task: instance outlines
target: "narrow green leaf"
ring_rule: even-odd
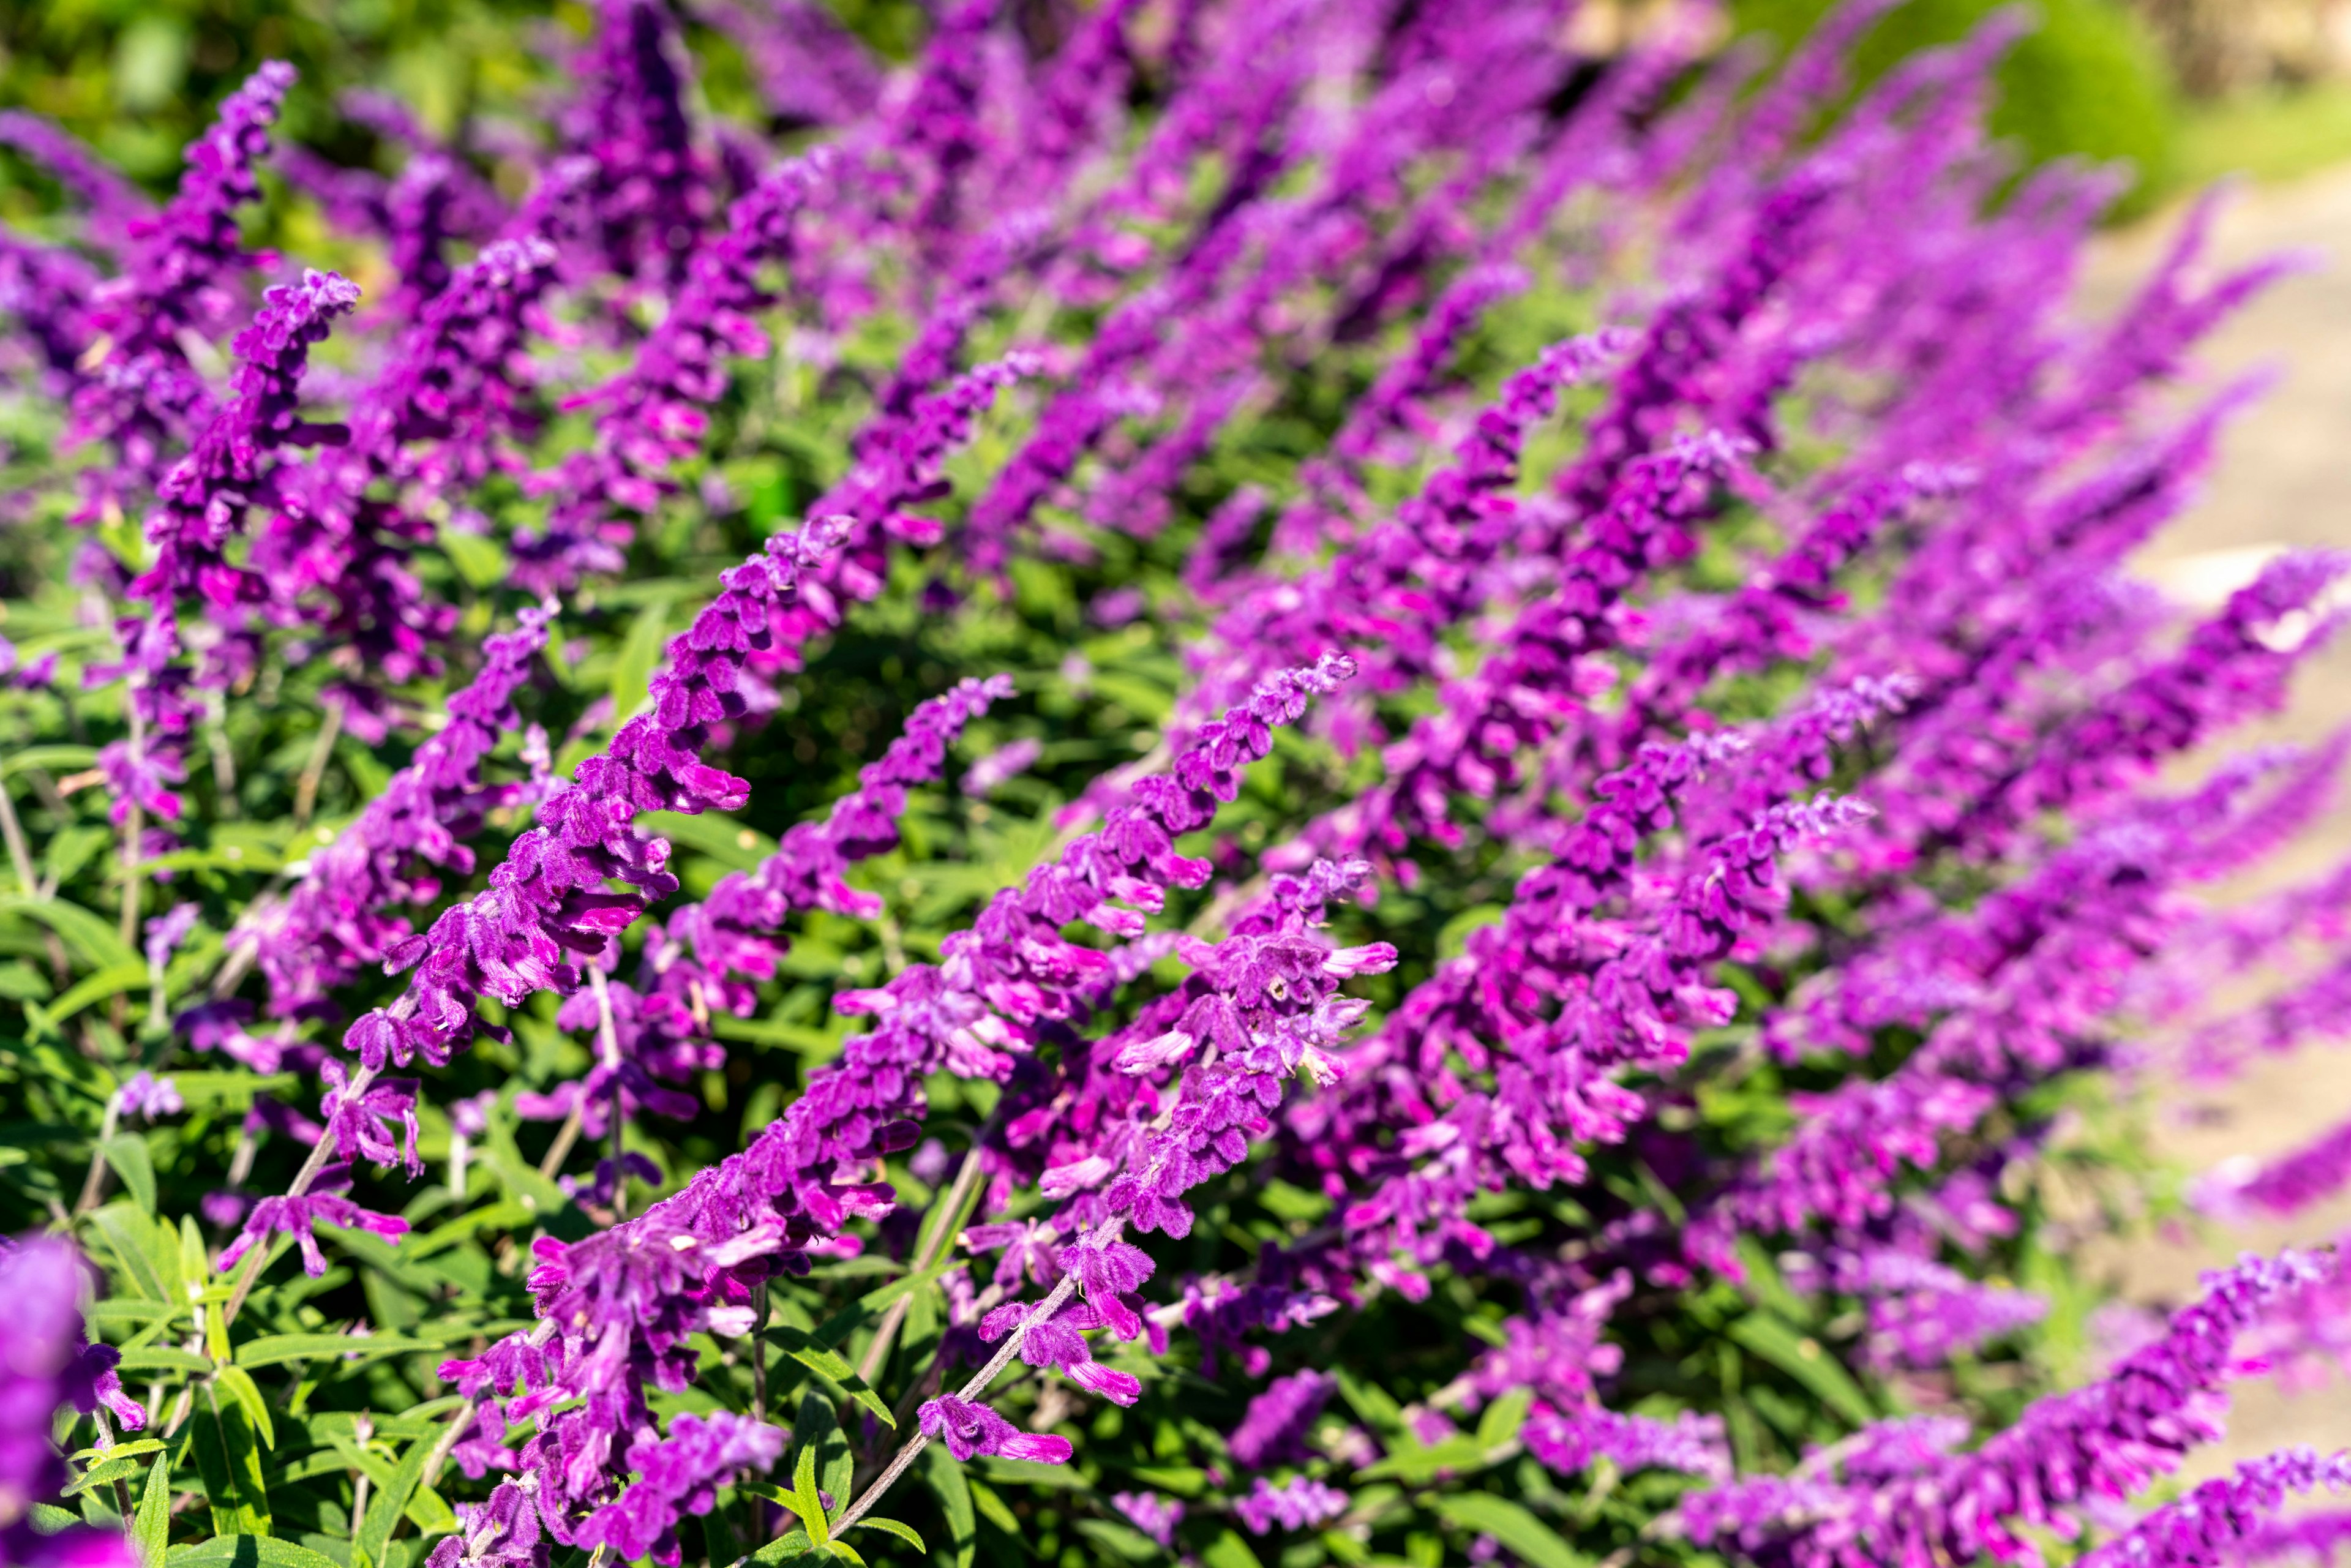
[[[65,1488],[62,1495],[76,1496],[98,1487],[109,1486],[114,1482],[126,1479],[141,1468],[135,1457],[116,1457],[109,1456],[93,1465],[79,1478]]]
[[[107,920],[62,899],[40,901],[22,896],[0,897],[0,910],[19,913],[49,925],[84,966],[95,969],[131,966],[144,975],[144,965]]]
[[[1758,1311],[1731,1322],[1727,1333],[1734,1342],[1782,1369],[1855,1427],[1866,1426],[1878,1416],[1869,1398],[1840,1362],[1815,1340],[1804,1335],[1776,1315]]]
[[[863,1380],[842,1354],[814,1342],[808,1334],[787,1326],[770,1331],[768,1337],[794,1361],[834,1382],[852,1398],[894,1429],[895,1420],[887,1404]]]
[[[815,1481],[816,1446],[810,1443],[800,1448],[794,1473],[791,1508],[816,1545],[825,1545],[830,1539],[829,1520]]]
[[[922,1536],[911,1527],[900,1521],[876,1516],[869,1516],[859,1521],[852,1528],[872,1528],[881,1530],[908,1542],[919,1552],[927,1553],[927,1548]]]
[[[1499,1448],[1515,1440],[1527,1417],[1532,1398],[1531,1390],[1522,1388],[1510,1391],[1494,1400],[1483,1412],[1476,1434],[1476,1441],[1480,1448],[1489,1451]]]
[[[274,1449],[276,1446],[274,1427],[266,1401],[248,1373],[235,1365],[223,1365],[215,1373],[219,1384],[232,1394],[244,1407],[264,1447]]]
[[[666,811],[643,813],[636,821],[640,831],[668,838],[734,869],[750,870],[777,851],[777,841],[723,814],[708,813],[695,815]]]
[[[149,972],[143,962],[125,965],[111,965],[77,983],[45,1009],[53,1022],[60,1022],[91,1004],[143,988],[149,980]]]
[[[371,1563],[382,1563],[388,1544],[418,1485],[435,1438],[429,1435],[413,1439],[388,1483],[381,1487],[371,1500],[356,1536],[355,1544],[365,1552]]]
[[[507,579],[510,567],[505,550],[490,537],[444,526],[439,532],[438,541],[443,551],[468,585],[478,591],[496,587]]]
[[[151,1464],[129,1532],[142,1568],[162,1568],[168,1543],[171,1487],[169,1478],[172,1466],[168,1457],[162,1457]]]
[[[797,1558],[810,1553],[813,1549],[813,1542],[804,1530],[796,1529],[763,1546],[751,1554],[749,1562],[764,1565]]]
[[[815,1451],[816,1480],[819,1490],[831,1499],[827,1519],[835,1518],[849,1505],[855,1461],[831,1401],[813,1392],[803,1398],[793,1423],[793,1442],[810,1446]]]
[[[1260,1561],[1241,1536],[1234,1531],[1227,1528],[1202,1553],[1201,1560],[1207,1568],[1261,1568]]]
[[[659,662],[672,600],[665,594],[653,599],[641,609],[616,659],[611,674],[612,724],[624,724],[646,700],[651,674]]]
[[[46,768],[54,772],[78,771],[94,766],[98,752],[90,747],[57,744],[14,748],[5,758],[0,758],[0,779],[37,768]]]
[[[134,1202],[118,1200],[97,1208],[89,1217],[133,1285],[136,1293],[151,1300],[183,1308],[188,1297],[183,1288],[178,1229],[159,1223]]]
[[[972,1490],[962,1468],[942,1446],[935,1444],[925,1448],[921,1457],[924,1477],[937,1500],[951,1538],[951,1553],[956,1568],[971,1568],[977,1552],[977,1534]]]
[[[258,1446],[244,1407],[234,1398],[224,1400],[209,1384],[197,1391],[192,1421],[194,1451],[217,1535],[269,1535],[272,1521]]]
[[[143,1136],[121,1131],[105,1140],[100,1148],[104,1158],[122,1182],[125,1189],[143,1211],[153,1215],[157,1207],[156,1176]]]
[[[984,1483],[967,1478],[967,1490],[978,1513],[1001,1531],[1017,1538],[1021,1535],[1021,1528],[1017,1517],[994,1490]]]
[[[1169,1554],[1155,1542],[1132,1527],[1113,1521],[1099,1519],[1083,1519],[1076,1521],[1076,1529],[1105,1551],[1122,1561],[1142,1563],[1163,1563]]]
[[[1432,1500],[1439,1514],[1464,1530],[1491,1537],[1533,1568],[1583,1568],[1587,1561],[1553,1530],[1523,1506],[1492,1493],[1475,1492],[1438,1496]]]
[[[171,1548],[164,1559],[166,1568],[342,1568],[334,1560],[316,1551],[290,1542],[249,1535],[224,1535],[204,1542]]]
[[[438,1338],[390,1335],[358,1336],[316,1333],[291,1333],[263,1336],[235,1347],[234,1357],[236,1365],[248,1368],[265,1367],[290,1362],[329,1357],[362,1359],[438,1348],[446,1342]]]
[[[1442,1472],[1470,1473],[1488,1466],[1487,1448],[1471,1436],[1458,1436],[1429,1447],[1415,1449],[1401,1449],[1355,1472],[1358,1479],[1395,1479],[1409,1484],[1422,1484],[1433,1479]]]
[[[68,1457],[74,1462],[87,1462],[96,1459],[111,1459],[135,1458],[161,1451],[165,1446],[160,1439],[144,1438],[103,1448],[93,1447],[78,1449]]]
[[[123,1352],[119,1370],[125,1373],[182,1372],[201,1375],[211,1371],[214,1364],[204,1355],[173,1347],[158,1345]]]
[[[821,1552],[838,1561],[852,1564],[853,1568],[864,1568],[864,1560],[854,1549],[842,1541],[833,1540],[821,1544]]]
[[[839,1346],[859,1327],[874,1318],[895,1301],[912,1291],[934,1285],[950,1270],[966,1266],[967,1260],[950,1257],[927,1270],[900,1278],[866,1293],[835,1313],[803,1338],[823,1346]]]

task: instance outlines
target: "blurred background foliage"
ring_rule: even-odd
[[[580,0],[18,0],[0,5],[0,104],[30,109],[60,121],[141,183],[161,191],[177,175],[180,148],[201,130],[214,102],[264,58],[285,57],[301,68],[304,81],[288,106],[287,134],[344,163],[371,164],[385,155],[370,134],[332,111],[334,94],[354,85],[389,89],[413,106],[428,127],[446,135],[468,119],[528,113],[551,70],[557,35],[585,32],[587,14]],[[2351,153],[2351,4],[2344,0],[2028,0],[2032,29],[2004,64],[1994,122],[2033,162],[2066,156],[2127,162],[2137,177],[2116,215],[2126,218],[2232,170],[2285,177]],[[1865,80],[1917,49],[1959,37],[2001,6],[2001,0],[1907,0],[1867,33],[1857,56]],[[848,22],[886,53],[904,56],[923,34],[925,9],[915,0],[831,0]],[[1819,20],[1833,0],[1729,0],[1735,29],[1782,50]],[[747,76],[725,37],[698,27],[692,36],[713,110],[748,119],[759,117]],[[22,218],[49,204],[44,182],[23,163],[0,154],[0,215]],[[1586,0],[1630,23],[1656,0]],[[1040,12],[1053,0],[1019,0]]]

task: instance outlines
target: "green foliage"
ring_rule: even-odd
[[[2133,172],[2133,186],[2117,211],[2122,215],[2141,211],[2177,187],[2179,107],[2168,68],[2149,29],[2121,0],[2035,0],[2025,11],[2032,30],[2011,50],[1999,73],[2000,97],[1990,116],[1993,131],[2013,139],[2032,163],[2064,157],[2128,164]],[[1858,79],[1870,82],[1917,50],[1958,40],[2003,7],[2003,0],[1907,0],[1865,36],[1855,54]],[[1787,42],[1802,35],[1826,12],[1834,0],[1730,0],[1738,26]]]

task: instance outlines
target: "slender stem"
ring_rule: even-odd
[[[576,1100],[552,1143],[539,1164],[538,1175],[551,1180],[560,1170],[582,1129],[584,1096]]]
[[[0,786],[0,835],[4,835],[15,873],[26,896],[36,898],[37,886],[37,875],[32,863],[28,844],[12,802],[5,788]]]
[[[205,694],[205,732],[220,814],[227,819],[241,815],[236,792],[237,780],[234,758],[225,731],[225,695],[216,687],[207,687]]]
[[[222,1310],[225,1329],[234,1320],[254,1287],[270,1249],[265,1244],[257,1242],[243,1261],[235,1285]],[[286,1197],[302,1197],[330,1160],[333,1143],[331,1133],[323,1133],[288,1186]],[[347,1100],[355,1100],[363,1094],[377,1074],[376,1070],[362,1064],[352,1077],[343,1093]],[[406,1009],[397,1001],[392,1010],[398,1016],[405,1016]]]
[[[140,916],[140,879],[141,846],[143,836],[143,811],[137,797],[137,779],[143,767],[143,720],[138,706],[139,690],[135,687],[125,695],[128,717],[130,767],[133,783],[127,799],[121,846],[121,894],[120,936],[125,947],[135,947]],[[111,1021],[118,1030],[121,1027],[127,1009],[123,996],[117,994],[111,1006]]]
[[[118,1129],[120,1105],[120,1093],[119,1090],[109,1093],[96,1145],[93,1149],[84,1184],[73,1211],[77,1218],[95,1207],[103,1194],[107,1167],[104,1158],[104,1147]]]
[[[767,1283],[763,1281],[752,1288],[752,1303],[754,1321],[749,1343],[753,1387],[752,1412],[755,1422],[765,1423],[767,1416],[767,1373],[764,1333],[769,1320],[769,1300]]]
[[[325,720],[298,782],[292,819],[297,829],[307,825],[323,774],[342,724],[345,709],[341,703],[330,702],[325,706]]]
[[[91,1412],[95,1428],[100,1440],[99,1447],[110,1449],[116,1439],[105,1406],[99,1404]],[[117,1477],[111,1483],[112,1491],[126,1530],[132,1523],[134,1514],[127,1486],[122,1478]]]
[[[911,1466],[932,1439],[920,1428],[895,1454],[887,1467],[831,1527],[834,1534],[843,1533],[873,1509],[882,1496]],[[988,1363],[959,1391],[958,1397],[967,1401],[977,1400],[1019,1353],[1025,1334],[1019,1329],[1008,1334]],[[1050,1318],[1073,1293],[1078,1283],[1074,1270],[1065,1271],[1056,1285],[1028,1316],[1030,1322]],[[1107,1240],[1115,1241],[1123,1231],[1123,1218],[1111,1221]]]
[[[606,976],[601,965],[590,964],[587,969],[598,1009],[600,1039],[604,1064],[609,1073],[611,1100],[609,1135],[609,1156],[613,1168],[614,1190],[613,1207],[616,1218],[627,1217],[627,1174],[622,1159],[623,1102],[621,1077],[621,1051]]]
[[[981,1152],[997,1118],[992,1113],[987,1124],[978,1131],[949,1190],[936,1209],[940,1221],[912,1259],[909,1273],[918,1275],[932,1267],[946,1249],[954,1222],[979,1179]],[[911,1307],[912,1291],[891,1303],[858,1367],[859,1375],[870,1386],[878,1377],[888,1357],[893,1339]]]

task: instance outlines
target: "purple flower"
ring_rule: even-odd
[[[976,798],[989,795],[1008,780],[1026,771],[1036,763],[1042,752],[1041,743],[1032,738],[1021,738],[1011,741],[976,762],[963,776],[960,787],[964,794]]]
[[[923,1404],[918,1413],[921,1432],[944,1442],[956,1459],[963,1462],[981,1454],[1055,1465],[1068,1462],[1073,1452],[1068,1440],[1055,1436],[1021,1433],[987,1406],[948,1395]]]
[[[1250,1401],[1242,1421],[1228,1437],[1228,1449],[1238,1463],[1251,1470],[1304,1463],[1308,1454],[1304,1439],[1336,1385],[1330,1376],[1310,1370],[1276,1379]]]
[[[0,1339],[0,1551],[10,1563],[129,1568],[134,1558],[120,1535],[75,1525],[63,1536],[37,1535],[26,1516],[27,1504],[53,1498],[68,1479],[64,1458],[49,1440],[54,1416],[67,1406],[87,1415],[103,1402],[133,1431],[144,1426],[144,1413],[123,1396],[113,1367],[120,1355],[110,1347],[87,1344],[79,1303],[87,1266],[74,1246],[59,1239],[36,1238],[18,1244],[0,1241],[0,1287],[11,1304],[10,1332]]]
[[[1279,1530],[1306,1530],[1323,1524],[1345,1512],[1350,1503],[1347,1494],[1322,1482],[1301,1476],[1277,1486],[1259,1476],[1249,1494],[1234,1500],[1233,1512],[1252,1532],[1262,1536]]]
[[[1119,1511],[1143,1533],[1164,1549],[1173,1550],[1175,1531],[1186,1512],[1186,1504],[1155,1492],[1123,1491],[1113,1494],[1112,1500]]]

